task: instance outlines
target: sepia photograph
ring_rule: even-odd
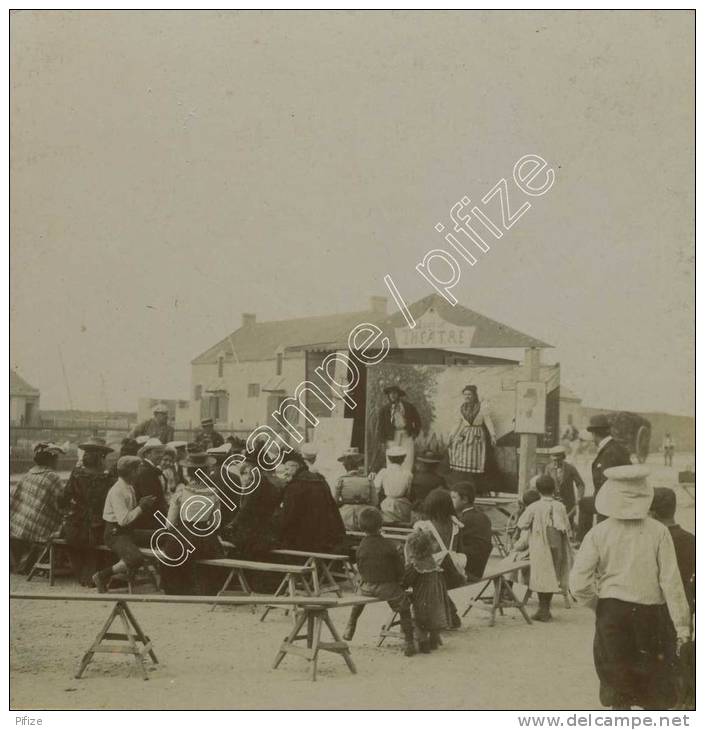
[[[513,713],[497,727],[613,725],[689,726],[695,717],[695,10],[121,9],[9,9],[9,441],[8,708],[13,725],[130,722],[146,728],[161,718],[144,710],[457,710]]]

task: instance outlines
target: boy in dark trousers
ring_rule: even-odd
[[[404,560],[392,541],[381,536],[380,532],[383,522],[381,513],[375,507],[369,507],[359,512],[359,525],[366,534],[359,545],[357,553],[357,567],[362,579],[360,590],[362,595],[375,597],[387,601],[391,608],[399,613],[401,626],[405,639],[405,656],[413,656],[416,652],[414,641],[414,632],[409,599],[401,586],[401,582],[405,571]],[[357,622],[365,606],[353,606],[343,637],[347,641],[353,638]]]
[[[451,486],[451,497],[458,517],[464,526],[462,533],[462,544],[467,557],[466,573],[468,578],[471,582],[482,577],[492,550],[492,529],[490,520],[487,515],[475,507],[475,489],[473,484],[469,482],[459,482]]]

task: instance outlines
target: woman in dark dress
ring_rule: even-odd
[[[291,478],[284,490],[282,508],[280,541],[283,548],[314,552],[333,552],[340,548],[345,538],[345,527],[329,485],[321,474],[309,471],[303,458],[294,452],[285,457],[284,467]]]
[[[105,468],[105,457],[114,450],[96,439],[92,439],[78,446],[83,452],[82,463],[76,465],[70,474],[61,503],[67,511],[63,528],[63,535],[69,545],[69,557],[74,574],[82,586],[92,586],[91,576],[97,571],[98,553],[93,549],[103,543],[104,526],[103,511],[107,494],[115,480]]]

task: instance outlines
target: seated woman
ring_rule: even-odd
[[[384,524],[397,524],[408,525],[411,521],[411,503],[410,498],[412,475],[403,465],[407,455],[406,448],[398,446],[392,446],[386,451],[388,466],[380,470],[375,477],[374,482],[377,491]]]
[[[189,453],[188,457],[179,464],[185,469],[185,482],[177,486],[169,504],[168,519],[169,523],[190,542],[194,549],[178,567],[162,565],[161,576],[165,593],[173,595],[212,595],[216,593],[221,582],[209,567],[197,566],[198,560],[222,557],[223,552],[217,537],[218,530],[222,516],[220,512],[221,502],[216,492],[201,481],[195,472],[199,469],[207,472],[214,460],[205,453]],[[182,548],[174,541],[167,540],[164,544],[168,555],[171,545],[177,546],[179,555]]]
[[[60,528],[62,515],[59,504],[65,487],[57,472],[58,455],[66,453],[60,447],[52,443],[42,442],[34,446],[34,464],[16,485],[10,485],[10,504],[9,521],[11,549],[20,573],[28,573],[44,549],[46,541]]]
[[[290,549],[317,552],[332,552],[340,548],[345,538],[345,526],[328,484],[321,474],[309,471],[303,458],[294,451],[286,456],[283,465],[290,479],[283,492],[280,539],[281,546]]]
[[[362,466],[364,458],[357,448],[348,448],[338,460],[342,464],[346,473],[337,480],[335,490],[335,497],[344,526],[348,529],[360,531],[359,514],[367,507],[376,505],[376,493],[372,482],[364,473]]]
[[[270,473],[258,466],[258,452],[248,452],[238,471],[237,479],[245,493],[256,477],[253,473],[256,467],[259,473],[259,484],[252,492],[241,497],[240,508],[234,512],[234,517],[222,530],[222,536],[234,545],[233,556],[244,559],[257,560],[265,560],[270,558],[270,552],[277,546],[277,533],[275,516],[281,501],[281,491],[271,482]]]
[[[93,548],[103,544],[104,528],[103,513],[106,497],[110,488],[115,481],[105,467],[105,457],[114,450],[95,439],[91,439],[87,442],[78,445],[83,452],[82,461],[74,467],[69,477],[61,504],[68,509],[63,528],[63,535],[70,546],[68,553],[74,575],[83,587],[91,584],[91,577],[99,566],[97,562],[98,554]]]
[[[94,574],[92,579],[99,593],[106,593],[109,579],[115,575],[127,576],[134,573],[143,563],[144,559],[138,548],[141,538],[140,531],[134,530],[133,525],[143,513],[148,512],[152,509],[156,500],[155,496],[146,496],[137,501],[134,485],[142,460],[135,456],[122,456],[117,462],[118,479],[108,492],[103,513],[105,523],[104,542],[120,559],[117,563]]]

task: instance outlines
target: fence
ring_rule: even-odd
[[[66,446],[67,453],[59,458],[59,471],[71,470],[75,464],[77,456],[77,445],[88,438],[97,436],[103,438],[117,450],[121,440],[127,436],[131,429],[106,427],[106,424],[92,424],[88,425],[56,426],[28,427],[10,426],[10,474],[25,473],[33,464],[33,446],[40,441],[47,441]],[[197,429],[174,429],[174,440],[192,441]],[[246,438],[250,431],[246,430],[217,430],[224,437],[232,435],[241,438]]]

